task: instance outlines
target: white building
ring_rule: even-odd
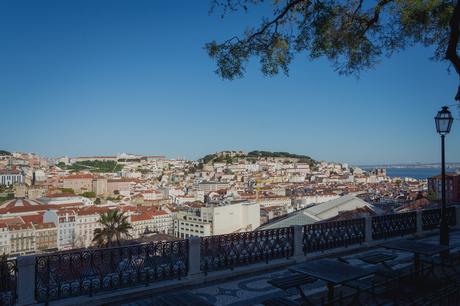
[[[36,170],[35,169],[34,175],[35,181],[38,182],[43,182],[47,180],[47,176],[45,172],[46,171],[44,171],[40,169]]]
[[[101,209],[97,209],[92,207],[87,209],[82,209],[77,211],[75,221],[75,247],[88,247],[93,244],[94,232],[95,228],[100,228],[100,225],[98,221],[100,217]]]
[[[133,238],[138,238],[147,233],[159,233],[168,234],[172,233],[172,219],[170,215],[164,211],[146,211],[139,214],[135,214],[130,216],[130,222],[132,226],[131,234]]]
[[[58,249],[70,249],[75,247],[76,241],[76,216],[75,211],[71,210],[63,210],[57,211],[53,210],[49,210],[44,213],[43,219],[45,223],[50,222],[54,223],[58,230]]]
[[[5,170],[0,170],[0,185],[10,185],[15,184],[24,183],[24,176],[22,172],[17,170],[11,170],[3,169]]]
[[[286,196],[280,196],[278,197],[260,197],[256,200],[260,205],[261,207],[265,207],[278,206],[287,207],[291,205],[291,198]]]
[[[174,233],[176,237],[185,238],[192,236],[196,236],[200,237],[212,235],[228,234],[229,233],[251,231],[260,226],[260,204],[253,202],[247,202],[236,202],[225,205],[217,206],[201,207],[179,212],[176,217],[174,224]]]
[[[0,226],[0,254],[9,254],[10,252],[10,232],[8,229],[8,228],[7,224],[1,223]]]
[[[82,196],[76,195],[68,195],[70,196],[64,195],[49,195],[49,196],[37,199],[42,203],[52,205],[72,204],[79,203],[89,206],[93,205],[93,201],[90,199]]]

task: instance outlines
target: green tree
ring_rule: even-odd
[[[71,188],[60,188],[61,192],[64,193],[75,194],[75,191]]]
[[[437,192],[431,189],[429,189],[427,193],[427,199],[431,201],[436,201],[438,198],[436,193]]]
[[[448,60],[460,76],[460,58],[457,52],[460,30],[460,1],[442,0],[377,0],[366,3],[362,0],[289,0],[283,1],[275,0],[270,2],[271,16],[264,17],[258,25],[247,28],[244,34],[234,36],[222,42],[211,41],[205,45],[207,52],[217,63],[216,73],[224,79],[232,79],[243,76],[248,60],[252,57],[259,57],[263,75],[275,75],[282,71],[287,74],[289,65],[296,54],[306,54],[309,59],[324,57],[330,60],[334,69],[341,74],[358,74],[363,70],[374,67],[382,56],[387,56],[416,44],[434,47],[433,59],[441,61]],[[223,18],[228,12],[241,10],[248,11],[265,2],[261,0],[214,0],[211,11],[220,10]],[[455,99],[460,101],[460,85]]]
[[[91,191],[87,191],[89,192],[85,192],[81,194],[84,197],[90,198],[94,198],[96,197],[96,193]]]
[[[129,231],[132,227],[128,220],[128,216],[123,213],[116,210],[111,210],[107,212],[100,215],[98,222],[102,227],[94,230],[94,235],[93,242],[95,242],[100,246],[111,246],[115,243],[120,247],[120,241],[127,238],[131,237]]]
[[[100,198],[96,198],[96,201],[95,199],[94,204],[98,205],[101,204],[101,199]]]

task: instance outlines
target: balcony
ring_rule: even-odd
[[[284,296],[293,301],[299,300],[296,292],[285,292],[269,285],[266,281],[291,274],[290,269],[298,264],[325,257],[340,258],[353,265],[364,266],[357,258],[361,255],[378,250],[381,243],[402,237],[421,239],[436,244],[440,213],[438,209],[412,212],[314,224],[310,225],[190,239],[133,245],[114,248],[93,249],[24,256],[5,262],[0,270],[2,282],[0,289],[1,305],[28,305],[38,303],[61,305],[75,305],[120,304],[141,305],[152,304],[155,298],[173,292],[188,291],[214,305],[253,305],[275,296]],[[450,207],[448,213],[452,236],[451,240],[454,247],[460,248],[460,207]],[[310,296],[320,305],[326,288],[323,282],[316,282],[303,288],[306,295]],[[411,254],[403,252],[395,252],[396,257],[391,264],[397,269],[410,265]]]

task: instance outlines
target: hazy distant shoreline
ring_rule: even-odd
[[[364,165],[358,165],[356,166],[364,169],[381,168],[395,168],[393,169],[401,168],[420,169],[441,168],[441,164],[439,163],[415,163],[413,164],[386,164]],[[446,167],[451,168],[460,168],[460,162],[448,162],[450,163],[446,163]]]
[[[386,169],[387,175],[392,178],[397,177],[407,177],[417,179],[425,179],[434,176],[439,175],[441,171],[439,167],[424,168],[406,167],[405,168],[401,167],[382,167]],[[457,168],[448,167],[446,170],[448,172],[455,172]],[[361,167],[365,170],[370,170],[375,167]]]

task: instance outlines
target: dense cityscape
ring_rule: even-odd
[[[456,306],[460,306],[460,50],[460,0],[327,0],[220,0],[200,1],[100,0],[0,0],[0,105],[2,124],[0,135],[0,306]]]
[[[27,153],[2,151],[0,158],[0,225],[1,231],[0,252],[12,257],[26,254],[112,245],[124,245],[138,242],[159,241],[226,234],[278,228],[295,225],[304,225],[333,220],[341,220],[434,207],[438,205],[440,183],[437,177],[419,180],[407,177],[389,177],[383,167],[367,171],[346,164],[313,160],[308,156],[279,152],[251,151],[226,151],[208,155],[196,161],[124,153],[114,156],[72,157],[49,158]],[[108,235],[97,238],[97,232],[104,228],[101,218],[115,210],[124,216],[130,227],[114,239]],[[448,178],[448,203],[460,202],[460,173],[449,173]]]

